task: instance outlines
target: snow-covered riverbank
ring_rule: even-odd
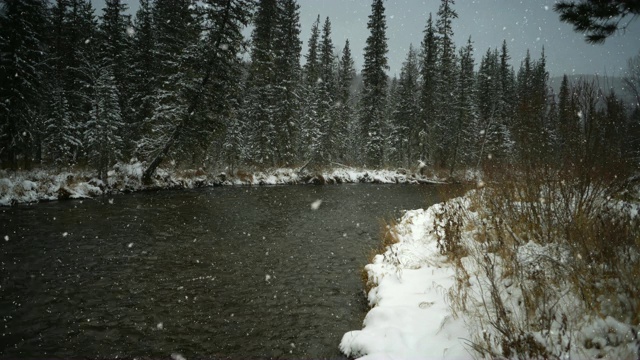
[[[367,297],[372,307],[363,323],[363,329],[345,333],[340,344],[341,351],[349,357],[370,359],[500,358],[637,358],[640,353],[640,301],[637,297],[639,287],[640,242],[638,224],[640,206],[637,197],[630,202],[593,198],[593,221],[588,218],[579,219],[587,237],[563,237],[572,227],[576,216],[561,210],[565,194],[555,194],[557,203],[545,202],[543,195],[535,202],[501,202],[503,194],[483,188],[424,210],[410,210],[389,230],[397,242],[378,255],[365,268],[371,288]],[[534,223],[523,221],[520,212],[530,208],[551,209],[552,228],[542,219],[539,223],[555,235],[545,243],[536,239]],[[597,242],[606,242],[603,248],[597,248]],[[584,241],[586,248],[579,245],[575,241]]]
[[[90,198],[107,194],[139,191],[151,189],[186,189],[215,186],[238,186],[316,184],[363,183],[394,184],[444,183],[440,180],[430,178],[403,170],[373,170],[350,168],[339,168],[323,171],[313,172],[295,169],[277,169],[251,172],[243,171],[236,171],[232,173],[220,172],[208,172],[201,170],[175,170],[159,168],[153,178],[153,184],[144,185],[141,180],[144,167],[140,162],[133,164],[118,164],[109,172],[106,180],[98,179],[94,173],[82,171],[74,172],[59,172],[43,170],[25,171],[0,171],[0,206],[64,199]]]
[[[470,338],[464,324],[464,319],[456,316],[452,313],[447,297],[455,282],[455,268],[438,250],[437,239],[434,232],[435,214],[443,205],[439,204],[426,209],[407,211],[393,231],[398,242],[386,250],[384,254],[376,255],[372,264],[366,266],[369,282],[374,286],[367,295],[371,308],[363,323],[364,329],[346,333],[342,339],[340,346],[341,351],[349,357],[362,357],[366,359],[414,359],[437,358],[469,358],[469,352],[464,346],[464,340]]]

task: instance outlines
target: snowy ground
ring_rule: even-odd
[[[388,248],[385,253],[376,256],[373,263],[366,266],[370,282],[376,286],[368,294],[369,304],[373,307],[364,319],[363,329],[346,333],[342,339],[340,346],[341,351],[348,356],[369,359],[412,359],[443,358],[448,359],[469,358],[470,354],[464,345],[465,340],[470,338],[462,318],[456,317],[449,306],[448,293],[455,283],[455,269],[439,251],[434,231],[435,214],[441,205],[436,205],[426,210],[413,210],[406,213],[394,229],[399,242]]]
[[[563,280],[562,266],[572,259],[561,241],[544,245],[523,241],[509,252],[504,252],[482,237],[488,223],[483,215],[480,191],[473,191],[464,196],[426,209],[408,211],[391,230],[398,241],[365,267],[372,288],[367,295],[371,308],[363,323],[363,329],[345,333],[340,344],[341,351],[349,357],[368,359],[500,358],[638,358],[640,354],[640,324],[635,323],[638,300],[623,296],[623,292],[604,295],[596,299],[597,304],[585,302],[568,281]],[[461,251],[460,256],[444,257],[438,247],[445,235],[454,232],[444,222],[452,212],[464,208],[464,220],[459,222]],[[638,219],[639,204],[633,203],[626,207],[632,219]],[[515,264],[521,268],[515,273],[511,267]],[[504,254],[512,254],[512,258],[503,259]],[[640,254],[630,250],[633,258]]]
[[[108,174],[106,181],[96,178],[94,174],[87,172],[53,172],[44,170],[26,171],[0,171],[0,206],[72,198],[89,198],[111,193],[130,192],[148,189],[174,189],[219,186],[246,185],[250,186],[261,185],[363,183],[396,184],[441,183],[443,182],[402,170],[371,170],[351,168],[338,168],[331,170],[317,172],[299,171],[295,169],[279,169],[252,172],[238,171],[231,173],[220,172],[210,173],[200,170],[188,170],[182,171],[158,168],[151,185],[143,185],[141,179],[144,170],[143,163],[117,164]]]

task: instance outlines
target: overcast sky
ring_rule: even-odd
[[[557,14],[552,10],[555,0],[458,0],[454,7],[458,13],[458,18],[453,22],[456,45],[461,48],[470,36],[474,43],[477,69],[481,57],[488,48],[500,47],[502,40],[506,39],[512,58],[512,63],[517,69],[528,48],[534,58],[539,58],[543,45],[547,58],[547,67],[552,76],[567,74],[597,74],[622,77],[628,59],[640,53],[640,19],[631,23],[626,32],[608,39],[604,45],[590,45],[585,43],[582,34],[575,33],[570,25],[560,22]],[[303,50],[305,54],[312,24],[319,14],[323,20],[328,16],[332,23],[332,38],[337,50],[342,48],[346,39],[350,40],[352,52],[356,61],[356,68],[361,71],[362,55],[368,33],[366,26],[371,9],[371,0],[298,0],[301,7],[301,19]],[[390,75],[398,75],[410,44],[419,47],[429,13],[433,13],[435,20],[440,0],[385,0],[387,17]],[[104,0],[92,0],[100,15],[104,4]],[[131,0],[130,6],[134,11],[138,6],[138,0]]]

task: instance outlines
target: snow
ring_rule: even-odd
[[[520,278],[512,276],[512,271],[504,265],[513,263],[501,258],[498,252],[488,250],[497,244],[477,240],[487,222],[477,195],[483,196],[485,189],[478,189],[458,198],[424,209],[407,211],[397,224],[389,229],[398,241],[373,258],[372,263],[365,266],[369,284],[373,286],[366,296],[371,307],[364,320],[362,330],[348,331],[342,338],[340,349],[347,357],[367,359],[404,359],[465,358],[482,357],[472,349],[472,343],[485,348],[488,344],[499,356],[503,345],[530,335],[547,353],[560,358],[636,358],[638,353],[638,330],[628,310],[632,300],[613,295],[613,299],[599,298],[600,313],[593,313],[593,307],[599,305],[585,303],[581,296],[567,283],[542,280],[552,305],[533,304],[534,314],[524,305],[525,292],[532,288],[536,276],[546,280],[563,276],[560,269],[571,261],[570,254],[561,241],[542,244],[521,241],[514,251],[516,262],[527,276]],[[466,211],[460,237],[463,255],[453,261],[440,254],[437,240],[445,235],[444,212],[462,208]],[[495,313],[498,308],[491,292],[493,283],[513,327],[515,340],[507,338],[495,328]],[[625,203],[616,207],[620,211],[626,211],[635,219],[638,215],[638,203]],[[552,319],[539,330],[526,326],[532,317],[539,319]],[[492,277],[485,270],[487,256],[493,262]],[[551,258],[555,266],[548,265]]]
[[[118,163],[109,170],[105,179],[99,179],[92,173],[87,171],[69,172],[43,169],[30,171],[15,171],[0,170],[0,206],[64,199],[87,199],[114,193],[133,192],[148,189],[188,189],[211,186],[249,186],[272,185],[364,183],[394,184],[443,183],[438,179],[433,179],[417,174],[410,174],[405,171],[385,170],[372,170],[352,168],[343,168],[313,172],[289,168],[281,168],[254,172],[236,171],[232,173],[197,170],[178,170],[170,168],[158,168],[150,186],[143,184],[141,179],[146,166],[140,162]],[[113,198],[108,203],[113,204]]]
[[[370,282],[376,285],[368,294],[369,303],[372,307],[363,323],[364,329],[349,332],[344,335],[340,344],[341,352],[350,357],[361,357],[365,359],[393,359],[466,358],[471,357],[463,342],[471,337],[465,328],[464,321],[451,311],[448,301],[448,293],[455,283],[455,269],[439,252],[433,230],[435,213],[439,209],[437,205],[426,210],[416,210],[408,211],[393,230],[396,234],[399,242],[388,248],[386,252],[375,257],[373,263],[365,267]]]
[[[311,204],[311,209],[314,210],[318,210],[320,207],[322,203],[322,200],[319,199],[315,201]]]

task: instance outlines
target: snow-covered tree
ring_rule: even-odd
[[[5,166],[16,168],[21,165],[29,168],[37,148],[40,136],[35,130],[39,128],[44,119],[42,106],[47,90],[44,80],[47,69],[46,56],[46,32],[48,20],[47,0],[22,0],[20,1],[7,1],[0,4],[0,161]]]
[[[364,51],[364,65],[362,73],[364,82],[359,118],[364,149],[363,149],[365,163],[370,166],[381,166],[383,161],[384,142],[387,135],[382,133],[386,119],[385,114],[387,90],[387,76],[385,72],[388,68],[386,27],[387,29],[383,0],[374,0],[372,4],[372,11],[367,26],[370,32]]]
[[[516,145],[519,150],[519,160],[527,164],[532,165],[548,158],[551,150],[550,137],[550,130],[556,124],[549,124],[547,120],[548,86],[548,73],[546,69],[546,62],[543,49],[542,55],[539,61],[532,61],[529,51],[522,63],[517,76],[517,112],[512,125],[512,131]]]
[[[97,170],[99,178],[105,179],[109,168],[120,159],[123,142],[120,132],[123,125],[119,103],[118,89],[114,75],[110,67],[103,67],[97,64],[92,72],[94,82],[91,97],[91,108],[85,130],[85,146],[90,164]]]
[[[300,123],[301,131],[301,140],[299,152],[302,157],[310,161],[316,158],[319,151],[319,142],[322,136],[318,113],[319,99],[320,56],[319,52],[320,30],[320,17],[318,16],[316,20],[312,25],[310,37],[308,41],[308,49],[305,55],[305,64],[303,70],[303,91],[302,118]]]
[[[424,38],[421,45],[421,64],[420,68],[421,74],[421,84],[420,115],[421,121],[419,125],[420,158],[425,161],[430,159],[434,161],[436,145],[435,137],[436,105],[436,100],[438,77],[437,61],[438,57],[437,39],[431,13],[426,26]]]
[[[130,101],[132,90],[128,75],[131,68],[131,60],[130,56],[132,28],[130,21],[130,17],[127,13],[128,7],[125,3],[120,0],[107,0],[100,19],[99,26],[99,62],[102,67],[109,68],[112,72],[113,76],[113,80],[117,89],[119,107],[122,119],[126,127],[120,129],[123,133],[130,134],[132,120],[131,117]],[[132,153],[135,145],[133,143],[134,138],[127,136],[125,140],[127,144],[127,153]]]
[[[52,18],[49,37],[49,42],[51,69],[48,79],[53,95],[48,104],[49,114],[46,124],[46,134],[44,146],[45,152],[45,158],[52,160],[60,165],[70,165],[85,158],[84,139],[85,126],[91,106],[91,96],[94,80],[92,74],[92,70],[99,60],[99,49],[98,25],[91,2],[84,0],[58,0],[52,10]]]
[[[331,22],[327,16],[322,29],[322,35],[319,47],[320,52],[319,75],[317,84],[318,90],[318,97],[317,118],[319,129],[318,133],[320,137],[314,141],[316,150],[314,159],[317,164],[325,164],[333,159],[335,147],[335,139],[336,135],[334,127],[334,120],[336,116],[335,109],[335,93],[336,89],[335,74],[335,61],[334,48],[331,37]]]
[[[127,118],[127,142],[136,146],[129,149],[135,156],[138,151],[138,146],[142,137],[151,135],[150,120],[153,114],[154,106],[153,100],[156,84],[155,76],[158,70],[156,59],[156,47],[152,16],[153,11],[152,4],[149,0],[141,0],[139,9],[136,13],[133,25],[133,32],[132,45],[130,51],[130,63],[128,78],[132,93],[129,103],[131,113]]]
[[[204,1],[206,10],[197,14],[195,4],[191,2],[181,2],[179,8],[173,8],[173,14],[178,18],[172,17],[172,4],[167,3],[162,6],[158,0],[154,8],[154,26],[161,30],[157,35],[158,73],[156,95],[159,103],[152,119],[156,122],[153,129],[158,135],[155,144],[161,144],[156,149],[153,159],[143,174],[143,181],[150,181],[152,174],[165,157],[177,151],[182,151],[184,157],[188,154],[192,163],[206,157],[207,146],[211,144],[211,137],[221,126],[220,121],[222,116],[227,116],[233,109],[233,99],[238,93],[237,87],[241,80],[242,61],[240,54],[244,45],[242,31],[248,24],[254,5],[254,1],[242,0],[214,0]],[[206,26],[203,32],[202,20]]]
[[[356,73],[350,47],[349,41],[347,38],[338,65],[337,85],[336,96],[336,117],[334,121],[334,127],[336,136],[335,153],[336,160],[342,162],[352,161],[353,158],[349,152],[349,148],[353,148],[356,143],[357,136],[355,127],[358,125],[353,116],[354,112],[352,104],[353,100],[351,92],[351,86]]]
[[[442,168],[451,168],[454,150],[453,146],[456,138],[455,130],[456,115],[454,102],[457,80],[457,70],[456,49],[453,39],[453,20],[457,18],[457,13],[453,8],[454,0],[442,0],[437,15],[436,27],[438,36],[438,63],[437,67],[438,75],[438,80],[436,88],[436,103],[435,115],[436,119],[434,129],[436,145],[436,153],[437,165]]]
[[[419,159],[420,155],[419,137],[421,128],[420,113],[420,96],[419,77],[420,75],[418,53],[411,44],[406,59],[403,64],[398,82],[397,97],[398,95],[398,103],[393,116],[394,130],[394,136],[391,137],[396,141],[394,148],[399,152],[396,160],[398,165],[409,166],[416,164]]]
[[[251,63],[248,82],[248,91],[245,111],[250,123],[251,155],[253,163],[263,166],[275,166],[276,118],[276,78],[275,65],[276,51],[275,46],[276,28],[278,13],[278,5],[277,0],[264,0],[259,3],[254,22],[254,29],[252,35]]]
[[[301,54],[300,25],[300,7],[295,0],[279,0],[278,5],[276,32],[274,42],[277,98],[276,113],[276,126],[275,155],[277,164],[283,166],[291,166],[296,160],[298,147],[296,143],[299,137],[299,119],[301,112],[301,75],[300,58]]]
[[[482,135],[481,129],[476,120],[477,119],[475,110],[476,98],[473,45],[470,37],[466,46],[459,50],[459,69],[455,107],[457,114],[453,129],[455,134],[453,160],[452,159],[451,173],[458,164],[466,165],[470,165],[472,160],[476,160],[477,155],[472,153],[474,146]]]

